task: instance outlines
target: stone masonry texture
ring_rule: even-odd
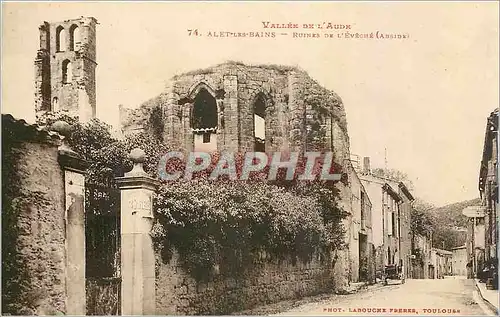
[[[334,149],[338,163],[349,157],[349,143],[344,106],[339,96],[321,86],[300,69],[287,66],[271,65],[251,66],[236,62],[227,62],[210,68],[186,73],[172,78],[163,93],[143,104],[136,110],[121,108],[120,117],[122,132],[126,135],[135,131],[153,131],[152,121],[161,125],[162,139],[173,146],[190,151],[193,147],[193,135],[191,121],[191,114],[194,100],[201,89],[207,90],[217,102],[218,121],[217,132],[217,150],[222,151],[254,151],[254,104],[259,96],[265,101],[265,151],[296,151],[302,149],[305,144],[310,152],[315,146],[324,150]],[[307,135],[307,125],[320,136],[319,141]],[[161,111],[153,111],[154,107]]]
[[[319,294],[332,290],[333,282],[333,271],[328,261],[322,262],[317,258],[308,263],[284,261],[279,263],[265,260],[249,269],[244,275],[237,278],[233,277],[225,277],[218,275],[206,282],[197,282],[184,271],[178,262],[178,256],[175,254],[169,263],[159,265],[156,278],[156,314],[167,315],[227,314],[233,312],[284,300]]]
[[[3,138],[3,145],[10,142],[9,153],[3,153],[4,157],[9,156],[16,159],[12,161],[13,166],[3,166],[15,171],[15,178],[20,184],[9,184],[17,188],[14,192],[10,192],[11,197],[3,197],[3,201],[9,200],[11,209],[16,211],[17,217],[14,223],[9,224],[19,228],[18,235],[16,241],[2,241],[2,243],[10,243],[15,244],[15,248],[24,266],[21,270],[26,271],[29,285],[23,289],[20,296],[30,301],[30,307],[24,307],[29,310],[22,314],[55,314],[59,312],[64,313],[66,309],[65,249],[64,190],[63,173],[58,162],[58,141],[40,138],[35,135],[40,133],[27,128],[20,123],[14,123],[17,127],[16,133],[7,133]],[[2,115],[3,129],[7,129],[13,123]],[[9,292],[9,289],[3,289],[2,292]],[[11,178],[9,182],[15,181]]]
[[[40,46],[35,59],[35,108],[37,116],[47,111],[65,110],[74,115],[78,115],[83,121],[96,116],[96,92],[95,69],[97,65],[96,60],[96,27],[97,21],[93,18],[82,18],[52,23],[45,22],[39,27],[40,35]],[[71,80],[63,81],[64,64],[69,62],[69,71],[72,75]],[[59,37],[60,30],[64,30],[66,37]],[[55,105],[57,99],[58,109],[54,109]],[[57,46],[58,37],[60,42]],[[70,44],[73,40],[74,45]]]

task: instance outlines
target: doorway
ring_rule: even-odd
[[[359,253],[359,280],[360,282],[364,281],[368,281],[369,269],[369,259],[368,250],[367,235],[365,234],[359,233],[358,235],[359,249],[358,247]]]

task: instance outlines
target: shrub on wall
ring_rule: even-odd
[[[325,222],[322,217],[321,205],[317,197],[300,195],[276,186],[258,182],[228,181],[211,182],[205,179],[194,181],[179,181],[161,186],[156,196],[156,223],[154,233],[154,238],[157,245],[163,252],[164,260],[168,260],[173,246],[178,252],[182,263],[195,278],[208,277],[214,266],[220,265],[221,273],[233,274],[243,273],[245,268],[259,259],[262,251],[279,260],[291,256],[306,262],[317,252],[326,252],[328,248],[329,236]]]
[[[83,159],[88,161],[90,165],[87,170],[85,179],[86,183],[96,185],[115,187],[115,177],[124,175],[124,173],[132,168],[132,162],[128,159],[128,155],[132,149],[139,147],[146,152],[146,161],[144,165],[145,171],[153,176],[157,177],[157,167],[160,157],[170,149],[160,142],[157,137],[145,133],[141,133],[128,137],[124,140],[118,140],[111,134],[111,126],[95,118],[86,123],[80,123],[77,118],[69,116],[64,112],[48,112],[39,118],[37,122],[40,126],[45,126],[48,130],[54,122],[61,120],[67,122],[71,125],[71,133],[68,142],[72,149],[80,155]]]
[[[249,181],[220,179],[215,181],[207,178],[214,167],[214,163],[203,173],[196,174],[194,180],[163,182],[157,193],[155,201],[156,221],[153,234],[156,247],[161,251],[164,261],[169,261],[174,247],[179,254],[181,263],[196,279],[209,278],[215,267],[219,267],[221,273],[231,275],[243,273],[246,268],[259,261],[263,252],[276,260],[290,258],[307,262],[320,253],[323,259],[329,258],[330,251],[343,247],[344,230],[340,221],[347,215],[337,204],[339,192],[331,181],[298,181],[297,178],[304,166],[304,161],[300,160],[298,170],[293,180],[285,180],[284,169],[279,172],[275,181],[265,181],[265,177],[269,166],[261,172],[251,176]],[[242,154],[236,156],[236,173],[241,174]],[[220,153],[212,153],[213,163],[219,157]]]

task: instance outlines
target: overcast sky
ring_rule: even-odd
[[[116,124],[118,104],[133,107],[161,92],[167,79],[177,73],[206,67],[229,60],[237,60],[249,63],[264,63],[298,65],[327,88],[333,90],[342,97],[346,109],[352,153],[371,157],[373,167],[384,167],[384,148],[387,148],[387,166],[407,172],[415,184],[414,195],[438,205],[479,197],[477,182],[487,116],[498,104],[499,70],[498,57],[498,2],[468,3],[425,2],[393,3],[271,3],[251,2],[247,3],[3,3],[2,36],[2,112],[33,120],[34,69],[33,64],[39,44],[38,26],[44,21],[54,22],[84,16],[94,16],[99,22],[97,33],[97,116],[112,124]],[[204,34],[209,31],[263,32],[262,20],[280,23],[322,23],[351,24],[354,32],[381,32],[410,34],[408,40],[346,39],[300,39],[282,36],[270,39],[189,37],[186,29],[197,29]]]

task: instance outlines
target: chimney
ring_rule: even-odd
[[[363,173],[369,175],[367,174],[371,174],[370,159],[370,157],[364,157],[363,160]]]

